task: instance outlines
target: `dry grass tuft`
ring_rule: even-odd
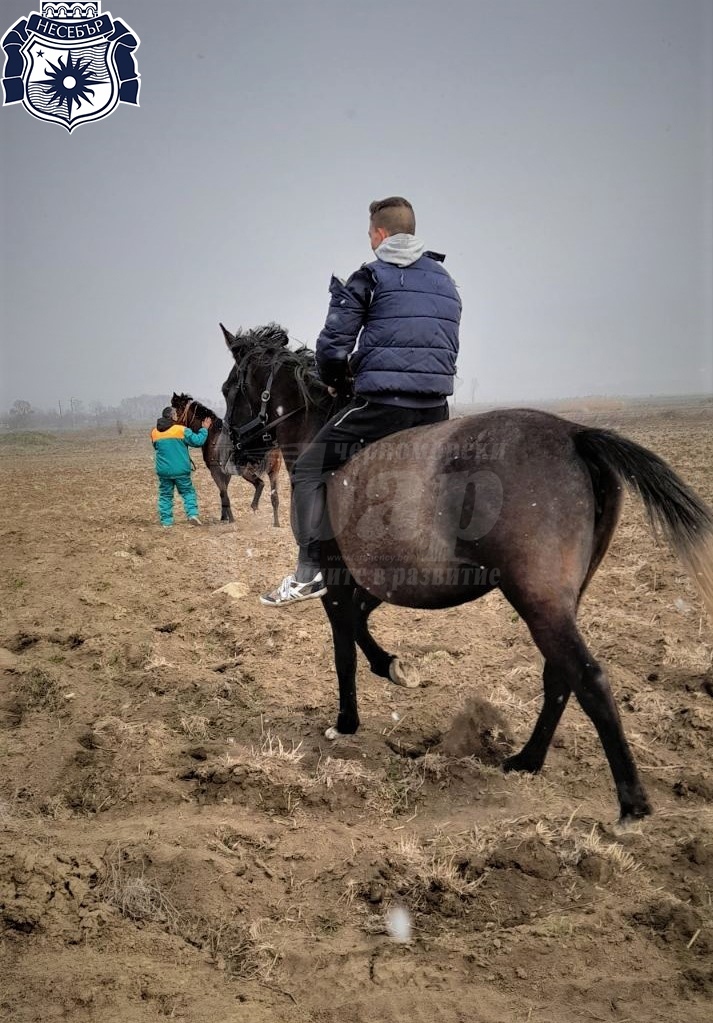
[[[293,818],[299,806],[301,796],[315,786],[315,781],[302,770],[301,763],[304,756],[300,744],[287,746],[282,740],[268,732],[263,735],[259,746],[253,746],[249,748],[232,746],[230,752],[223,755],[215,762],[199,769],[198,776],[209,782],[213,781],[222,784],[255,785],[262,794],[260,799],[269,797],[273,806],[279,806],[287,818]]]
[[[231,853],[240,855],[242,852],[242,839],[238,832],[227,824],[223,824],[218,827],[215,832],[215,836],[220,846]]]
[[[189,931],[191,941],[203,945],[208,951],[214,961],[223,961],[227,969],[233,977],[267,983],[274,974],[280,955],[272,944],[266,939],[265,932],[268,921],[261,919],[246,924],[232,920],[223,919],[218,921],[197,921],[192,924]]]
[[[162,722],[136,722],[126,721],[114,716],[109,716],[95,722],[93,728],[95,733],[111,740],[114,748],[121,746],[130,746],[141,744],[164,746],[169,733],[168,727]]]
[[[56,714],[67,704],[63,698],[59,683],[53,676],[43,669],[38,667],[34,667],[15,672],[17,682],[15,688],[18,705],[22,715],[31,711],[46,711]]]
[[[364,787],[374,776],[358,762],[327,756],[319,761],[315,775],[316,783],[323,784],[329,789],[339,782],[350,782],[358,788]]]
[[[58,820],[65,819],[70,813],[63,794],[59,793],[48,797],[41,803],[39,808],[40,812],[43,816],[52,820]]]
[[[159,669],[168,668],[172,668],[176,667],[173,663],[168,661],[166,657],[160,655],[152,654],[146,660],[143,666],[144,670],[148,672]]]
[[[709,644],[703,642],[693,645],[683,637],[664,635],[664,651],[663,664],[695,673],[706,673],[713,665],[713,651]]]
[[[263,982],[269,980],[279,959],[279,955],[272,944],[266,939],[264,932],[266,921],[258,920],[240,929],[231,941],[226,941],[221,952],[233,974],[244,979],[257,979]]]
[[[587,855],[596,855],[610,863],[620,873],[637,871],[640,865],[633,856],[618,843],[603,840],[597,830],[597,825],[593,824],[588,832],[573,828],[573,816],[558,825],[549,821],[540,820],[535,825],[533,833],[554,850],[564,865],[576,865]]]
[[[396,857],[402,878],[399,892],[408,898],[415,907],[422,903],[429,892],[451,893],[459,897],[471,894],[479,887],[485,875],[475,880],[468,880],[459,869],[459,863],[462,858],[456,848],[446,851],[439,849],[428,848],[413,837],[402,838],[397,849]]]
[[[630,695],[627,706],[636,713],[636,726],[644,726],[648,740],[652,738],[658,742],[668,742],[672,737],[672,732],[675,727],[675,714],[669,700],[665,699],[666,694],[652,689],[643,689]]]
[[[210,719],[201,715],[196,714],[183,717],[180,720],[180,731],[191,740],[205,739],[208,735]]]
[[[370,790],[371,803],[383,806],[388,814],[393,817],[401,815],[414,810],[429,776],[433,778],[436,768],[434,755],[427,754],[415,761],[406,761],[395,765],[389,773],[385,781]],[[430,756],[427,765],[425,756]],[[444,760],[439,756],[437,760]]]
[[[269,730],[262,733],[260,747],[256,750],[253,746],[250,751],[254,757],[261,758],[270,758],[284,761],[295,764],[303,759],[304,753],[301,751],[302,741],[296,747],[293,740],[289,749],[278,736],[273,736]]]
[[[142,873],[137,876],[125,873],[120,861],[120,855],[116,854],[114,859],[108,863],[106,876],[100,891],[100,897],[109,904],[117,908],[122,915],[132,920],[160,923],[173,933],[177,931],[180,919],[178,911],[167,896],[157,884],[148,880]]]
[[[262,773],[269,777],[275,776],[279,778],[284,776],[283,769],[297,767],[305,755],[301,749],[302,743],[287,745],[278,737],[267,731],[262,734],[260,745],[247,748],[237,748],[232,752],[224,754],[220,759],[220,764],[229,770],[245,768]],[[310,779],[303,778],[300,783],[303,787],[311,783]]]

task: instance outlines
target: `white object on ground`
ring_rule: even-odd
[[[398,906],[394,906],[387,911],[385,920],[387,933],[395,942],[406,943],[410,941],[412,932],[412,925],[410,913],[405,908]]]

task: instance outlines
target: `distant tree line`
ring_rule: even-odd
[[[57,406],[49,409],[36,409],[29,401],[22,399],[15,400],[7,412],[0,416],[0,427],[7,430],[60,430],[83,429],[99,426],[120,428],[125,424],[149,424],[156,420],[163,408],[170,403],[171,396],[167,394],[145,394],[123,399],[114,407],[98,401],[86,402],[75,398],[57,400]],[[209,401],[200,397],[201,402],[217,410],[223,406],[220,399]]]
[[[155,420],[165,406],[170,403],[170,394],[144,394],[122,399],[116,407],[97,401],[86,402],[76,398],[59,399],[56,406],[48,409],[36,409],[29,401],[22,399],[15,400],[7,412],[0,416],[0,428],[7,430],[60,430],[85,429],[93,426],[120,427],[124,424],[148,424]],[[466,404],[465,393],[469,394],[470,403],[474,404],[478,388],[478,381],[474,378],[470,379],[467,391],[462,390],[466,381],[458,376],[454,383],[454,392],[451,403],[454,408]],[[221,396],[208,399],[195,395],[201,402],[221,415],[225,405]]]

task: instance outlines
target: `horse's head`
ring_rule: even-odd
[[[178,423],[195,432],[199,432],[204,419],[210,417],[218,427],[222,427],[222,422],[212,410],[188,394],[178,394],[174,393],[171,400],[172,407],[176,409]]]
[[[290,422],[293,429],[308,406],[322,403],[326,395],[325,387],[317,380],[313,352],[305,348],[294,351],[288,347],[289,340],[286,330],[277,324],[271,324],[245,331],[240,329],[234,334],[220,324],[226,344],[235,362],[222,388],[226,410],[221,462],[225,471],[231,471],[228,461],[239,467],[256,462],[263,458],[267,450],[277,445],[276,430]]]
[[[178,394],[174,392],[171,399],[171,406],[176,410],[177,416],[180,420],[180,417],[187,405],[193,398],[189,395],[184,393]]]

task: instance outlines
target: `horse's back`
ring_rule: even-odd
[[[334,474],[328,485],[328,507],[333,533],[345,562],[359,584],[382,599],[407,606],[453,606],[486,593],[536,559],[548,558],[554,577],[559,574],[551,559],[564,559],[569,575],[584,574],[591,554],[585,539],[591,536],[594,508],[591,476],[574,449],[573,435],[582,428],[564,419],[534,410],[504,409],[406,430],[373,443]]]

